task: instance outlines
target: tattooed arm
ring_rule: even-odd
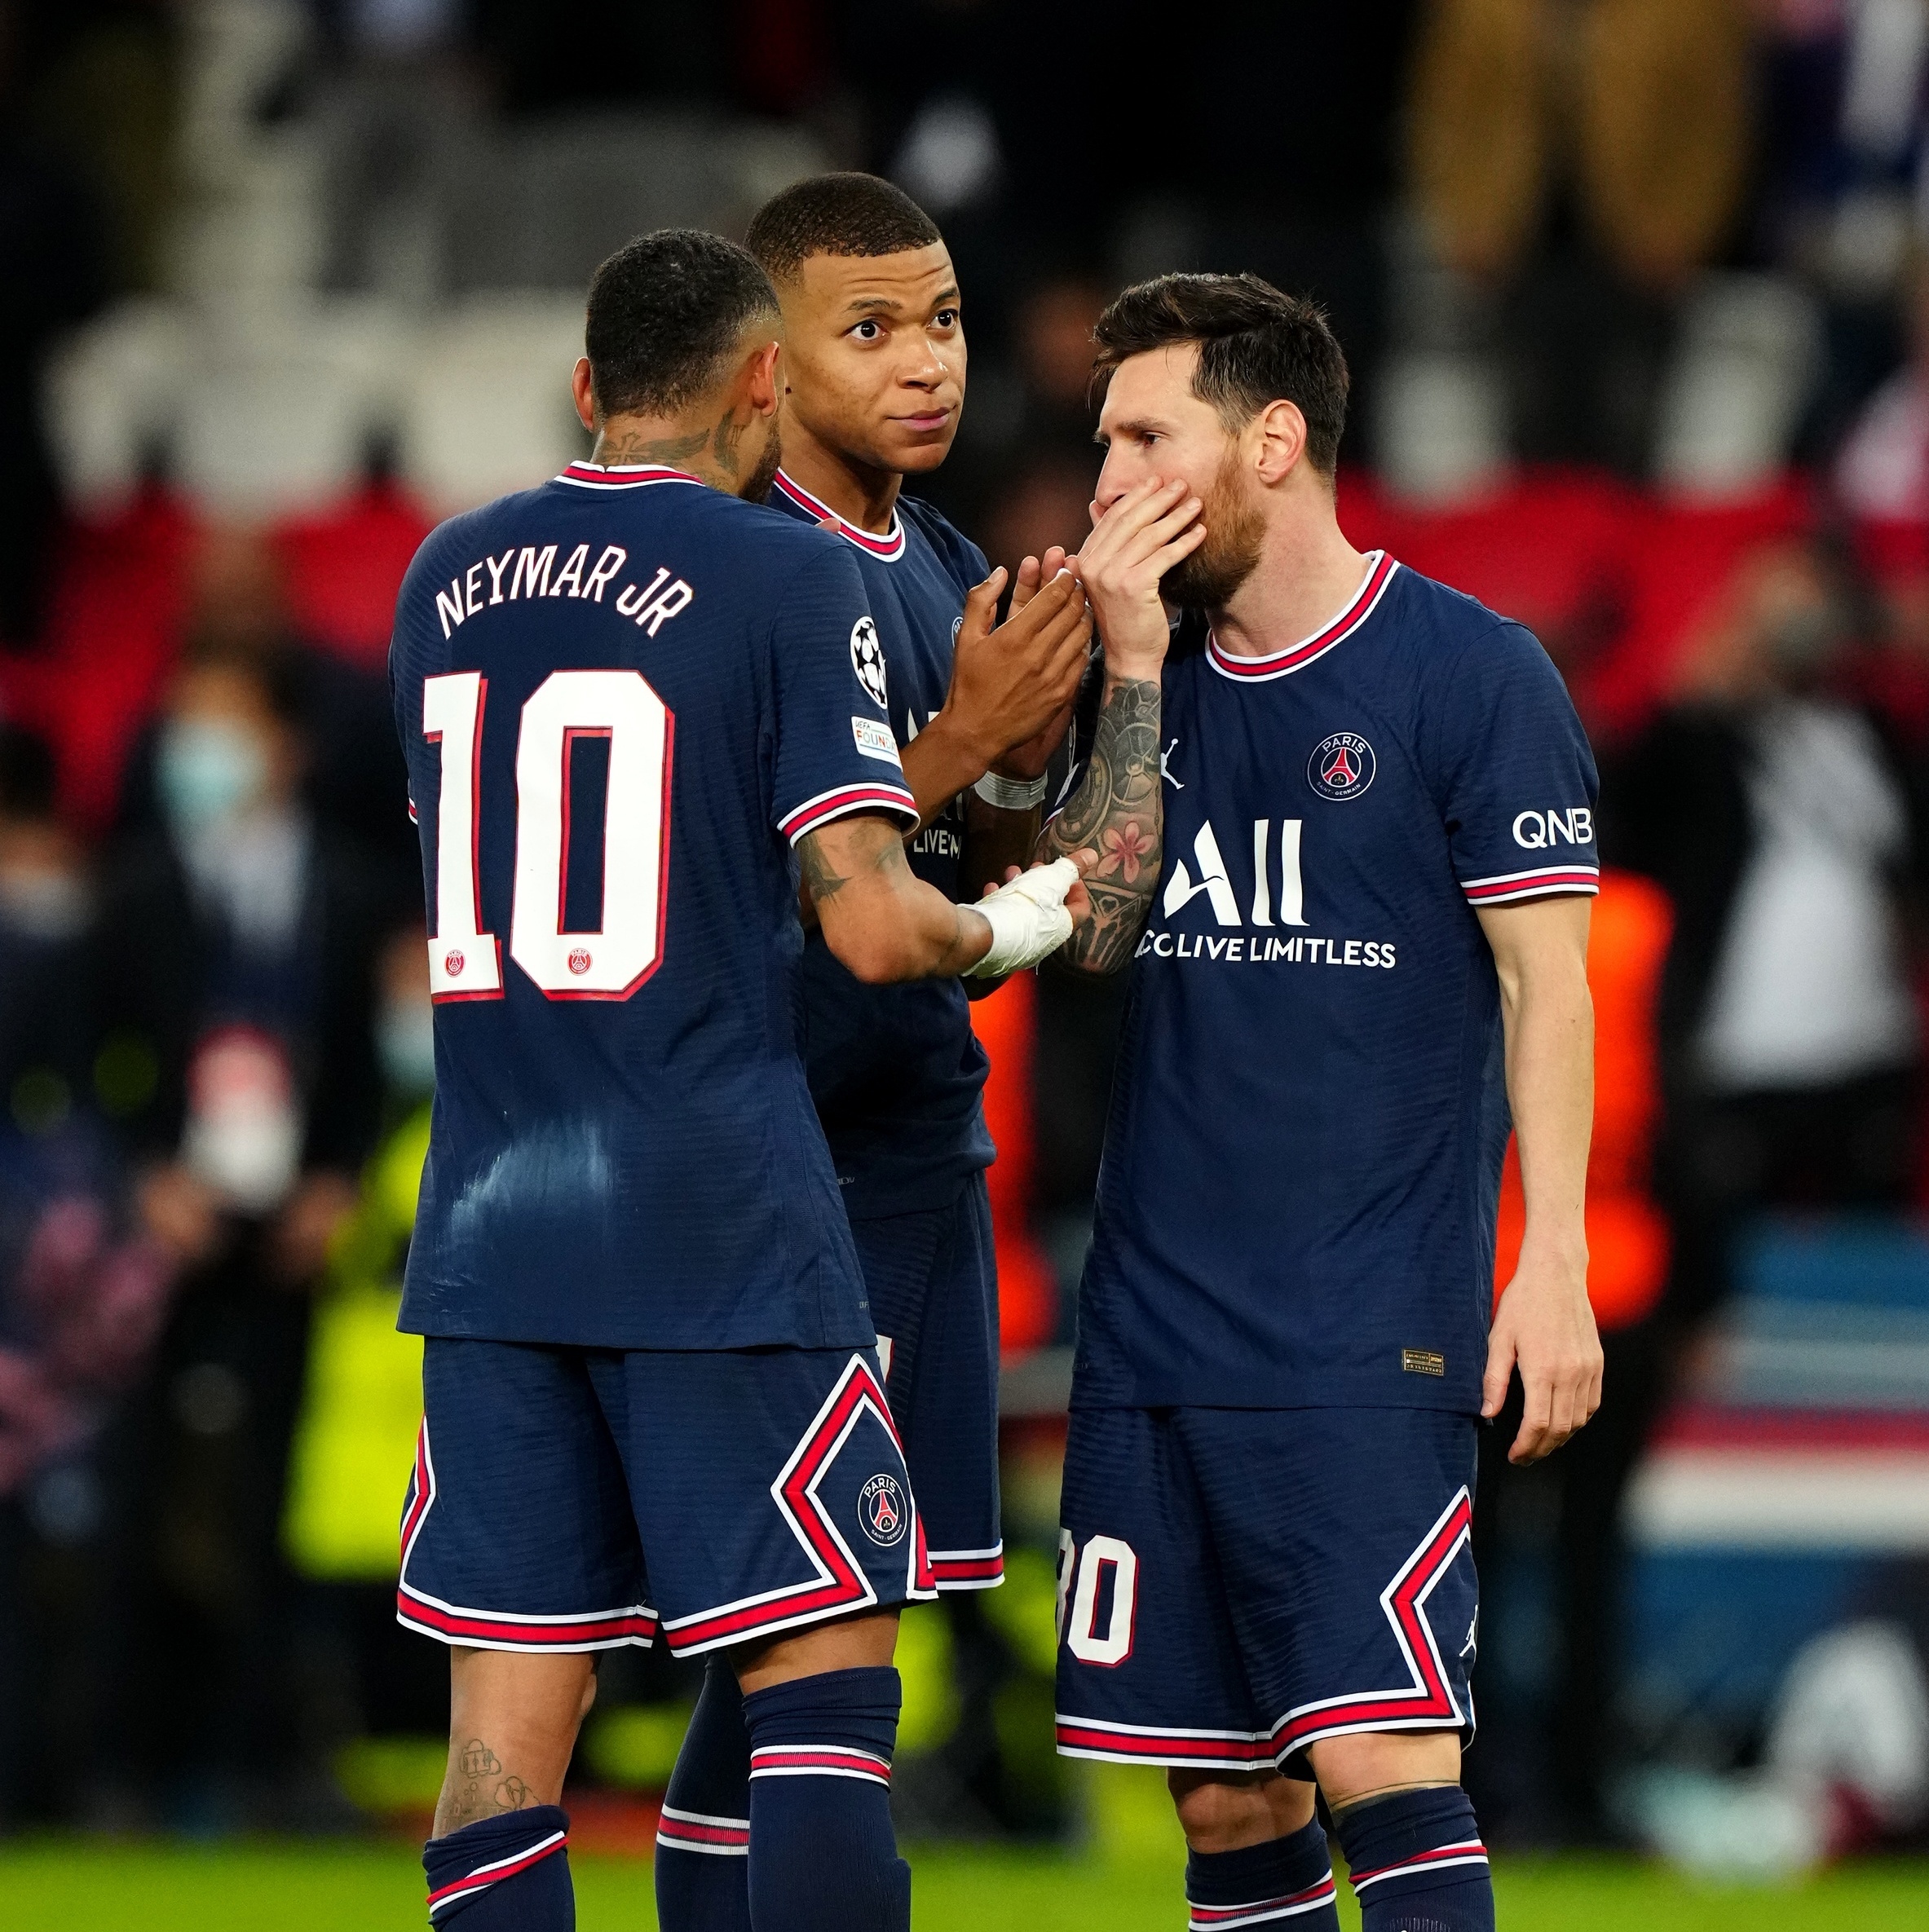
[[[857,814],[823,826],[798,841],[802,880],[829,948],[858,979],[871,985],[928,977],[954,977],[985,957],[991,942],[991,930],[984,916],[954,903],[912,872],[906,858],[902,829],[883,816]]]
[[[1108,665],[1084,777],[1078,791],[1044,830],[1038,850],[1043,860],[1095,852],[1098,858],[1085,878],[1094,916],[1057,956],[1062,963],[1081,971],[1102,974],[1118,971],[1129,959],[1158,885],[1162,861],[1163,814],[1159,770],[1160,678],[1116,677]]]
[[[1069,967],[1094,973],[1116,973],[1130,958],[1158,884],[1162,865],[1163,814],[1159,757],[1162,676],[1169,627],[1159,590],[1164,575],[1203,540],[1200,500],[1180,481],[1162,483],[1156,478],[1115,498],[1101,513],[1094,504],[1094,529],[1079,558],[1079,573],[1095,611],[1105,652],[1104,686],[1083,783],[1040,840],[1044,858],[1092,854],[1085,880],[1094,915],[1057,955]]]

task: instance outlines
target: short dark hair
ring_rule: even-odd
[[[720,366],[753,319],[779,313],[775,293],[765,271],[744,248],[708,232],[664,228],[633,240],[598,266],[590,284],[584,337],[595,404],[603,416],[634,412],[669,414],[684,408],[713,386],[722,373]]]
[[[1333,474],[1345,418],[1349,376],[1345,358],[1322,308],[1309,299],[1286,294],[1255,275],[1168,274],[1128,288],[1111,302],[1096,325],[1095,390],[1101,394],[1114,370],[1128,357],[1190,342],[1199,349],[1193,393],[1216,408],[1229,429],[1237,430],[1275,399],[1291,400],[1307,421],[1307,459],[1322,474]]]
[[[864,258],[887,255],[942,243],[939,228],[912,197],[889,181],[862,172],[839,172],[806,178],[778,192],[753,218],[745,245],[774,280],[788,279],[813,254]]]

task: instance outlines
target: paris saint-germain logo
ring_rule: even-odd
[[[865,691],[881,708],[888,709],[885,662],[881,640],[874,620],[867,615],[859,619],[850,634],[850,646],[853,669]]]
[[[910,1527],[911,1511],[898,1480],[886,1471],[870,1477],[859,1491],[859,1517],[866,1537],[880,1546],[890,1547],[902,1540]]]
[[[1313,751],[1307,766],[1307,782],[1319,796],[1335,801],[1354,799],[1370,787],[1375,774],[1376,760],[1371,746],[1356,732],[1339,732],[1325,738]]]

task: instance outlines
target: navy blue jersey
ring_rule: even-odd
[[[1475,907],[1596,889],[1594,761],[1558,673],[1527,630],[1376,553],[1359,594],[1335,622],[1293,648],[1260,659],[1222,655],[1215,645],[1168,660],[1163,682],[1164,872],[1133,963],[1080,1315],[1075,1400],[1084,1405],[1393,1405],[1478,1409],[1492,1286],[1498,1184],[1508,1127],[1497,974]]]
[[[430,1334],[639,1348],[863,1346],[872,1336],[855,1254],[797,1049],[795,983],[802,948],[792,845],[810,830],[854,811],[916,817],[885,714],[882,653],[846,546],[670,470],[572,465],[563,476],[442,525],[420,550],[401,589],[390,665],[396,717],[418,814],[428,893],[438,1075],[433,1131],[406,1279],[402,1326]]]
[[[947,1206],[956,1198],[962,1181],[995,1158],[979,1101],[989,1065],[971,1028],[969,1001],[957,980],[928,980],[876,987],[859,983],[814,934],[804,957],[806,1065],[847,1210],[854,1219],[872,1218]],[[901,746],[937,717],[949,690],[955,642],[968,591],[989,573],[984,555],[928,506],[902,498],[889,533],[881,537],[836,520],[863,577],[887,664],[890,725]],[[964,821],[962,801],[955,801],[909,844],[910,864],[920,878],[957,900]],[[770,498],[773,505],[812,523],[836,514],[780,472]]]

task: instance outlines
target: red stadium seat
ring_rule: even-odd
[[[284,523],[276,533],[285,564],[289,613],[294,629],[303,637],[364,668],[379,668],[385,661],[398,589],[413,554],[433,527],[430,520],[408,496],[393,486],[374,484],[321,515]]]

